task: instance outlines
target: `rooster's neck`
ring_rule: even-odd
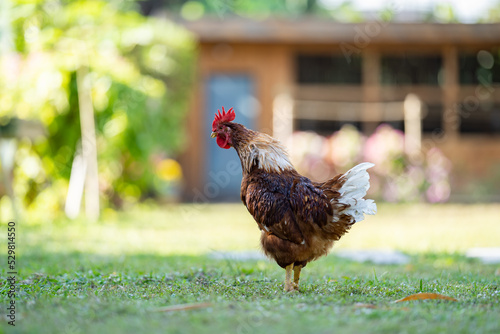
[[[278,173],[289,170],[294,170],[293,166],[290,161],[285,147],[277,140],[268,135],[258,132],[252,131],[248,133],[247,140],[237,142],[234,146],[240,158],[244,175],[248,174],[255,168],[263,169],[267,172],[273,172]]]

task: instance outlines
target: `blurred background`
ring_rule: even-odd
[[[500,0],[9,0],[0,0],[0,231],[0,247],[10,259],[0,270],[5,279],[0,281],[0,318],[11,317],[15,298],[19,333],[145,333],[308,332],[345,328],[344,333],[439,332],[499,333],[500,255]],[[214,113],[223,106],[236,108],[236,121],[282,140],[299,172],[319,182],[366,161],[374,163],[368,197],[377,201],[378,213],[357,224],[336,243],[331,254],[309,264],[301,278],[303,293],[289,297],[280,293],[284,272],[261,252],[260,231],[240,199],[241,166],[235,151],[221,149],[210,136]],[[457,303],[396,304],[392,301],[417,292],[435,292],[458,299]]]
[[[221,106],[236,108],[236,121],[281,139],[288,147],[298,171],[316,180],[324,180],[363,161],[373,161],[371,196],[380,201],[413,203],[420,202],[499,202],[500,194],[500,2],[492,0],[464,1],[392,1],[282,0],[125,1],[3,0],[0,5],[0,147],[2,180],[0,188],[2,220],[32,212],[43,212],[44,220],[65,215],[73,219],[82,215],[91,219],[140,204],[238,202],[241,173],[236,152],[221,149],[209,138],[213,115]]]

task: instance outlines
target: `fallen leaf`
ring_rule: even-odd
[[[413,294],[401,299],[394,301],[397,302],[401,302],[417,300],[441,299],[444,300],[457,301],[457,299],[447,296],[435,293],[416,293],[418,294]]]
[[[173,305],[153,310],[153,311],[158,312],[170,312],[177,311],[190,310],[204,308],[209,307],[213,304],[209,303],[198,303],[196,304],[187,304]]]

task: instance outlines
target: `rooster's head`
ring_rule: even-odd
[[[232,146],[232,139],[231,135],[232,129],[228,126],[230,122],[235,119],[235,113],[232,107],[226,113],[223,106],[222,108],[222,114],[219,109],[217,114],[215,114],[215,118],[212,124],[212,131],[211,138],[217,137],[216,141],[221,148],[228,149]]]

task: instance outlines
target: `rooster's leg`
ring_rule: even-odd
[[[294,270],[294,275],[293,286],[294,290],[299,290],[298,288],[299,284],[300,274],[302,267],[302,265],[298,265],[293,268]]]
[[[285,267],[286,271],[286,275],[284,291],[286,292],[293,291],[294,289],[292,281],[292,272],[294,265],[293,263]]]

